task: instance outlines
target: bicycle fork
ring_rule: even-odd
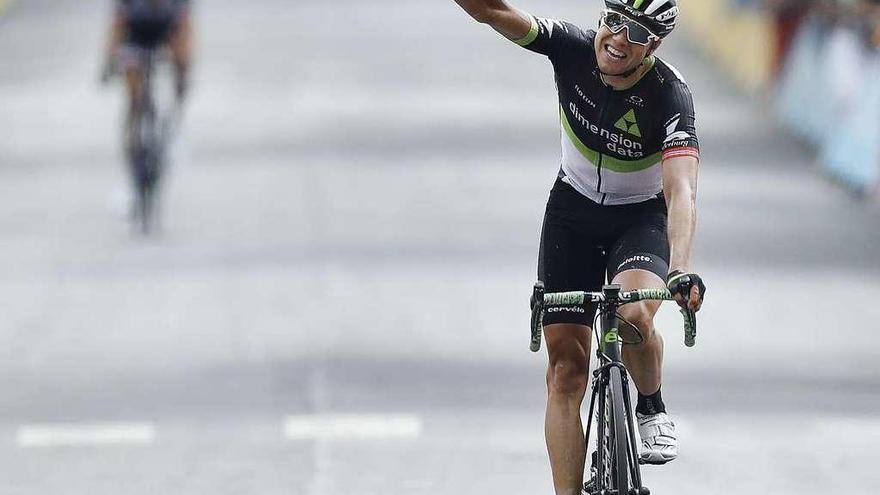
[[[605,386],[607,383],[607,376],[601,373],[601,369],[596,369],[593,374],[591,397],[586,430],[585,431],[585,451],[589,453],[590,443],[590,433],[594,418],[597,423],[597,438],[603,438],[605,434],[605,425],[604,416],[605,402],[604,398],[599,401],[599,413],[594,417],[594,412],[596,411],[597,399],[600,389],[604,391]],[[584,489],[587,494],[592,495],[598,493],[599,487],[605,485],[604,453],[600,447],[592,452],[590,468],[590,481],[586,483]]]
[[[650,490],[643,486],[639,468],[637,434],[635,430],[631,399],[628,392],[628,374],[619,366],[612,362],[604,365],[593,372],[591,397],[587,425],[584,438],[586,451],[589,452],[591,432],[593,422],[597,422],[596,429],[597,448],[592,452],[590,459],[589,482],[585,483],[585,492],[590,495],[618,495],[616,491],[608,490],[608,484],[610,477],[609,466],[611,451],[598,441],[607,437],[608,433],[607,429],[613,426],[608,424],[609,404],[608,390],[610,381],[609,370],[612,366],[621,369],[623,381],[625,412],[628,434],[627,448],[628,467],[634,488],[629,489],[627,495],[650,495]]]

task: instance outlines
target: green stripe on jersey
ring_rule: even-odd
[[[528,14],[524,14],[529,17],[531,24],[530,30],[524,37],[517,40],[512,40],[516,43],[521,46],[526,46],[532,43],[537,37],[539,33],[538,25],[536,20],[533,15]]]
[[[565,114],[564,109],[560,106],[560,114],[563,127],[570,140],[586,159],[590,161],[594,166],[598,167],[601,159],[602,167],[615,172],[623,173],[638,172],[649,168],[661,162],[662,153],[658,152],[642,159],[629,161],[618,159],[596,151],[588,147],[576,136],[569,123]]]

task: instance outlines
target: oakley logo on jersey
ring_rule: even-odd
[[[615,127],[621,130],[638,137],[642,137],[641,133],[636,120],[634,109],[631,109],[625,114],[616,122]]]
[[[608,150],[623,157],[632,158],[644,158],[643,146],[642,143],[634,141],[628,138],[623,134],[601,128],[591,122],[581,114],[577,106],[574,102],[569,102],[569,109],[574,118],[586,129],[592,133],[598,135],[606,140],[606,146]],[[630,110],[624,117],[629,116],[629,113],[633,113],[633,125],[635,122],[634,111]]]

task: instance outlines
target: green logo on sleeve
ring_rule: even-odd
[[[641,133],[636,120],[634,109],[631,109],[616,122],[615,127],[630,134],[638,137],[642,137]]]

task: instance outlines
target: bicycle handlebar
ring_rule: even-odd
[[[659,301],[674,300],[672,294],[666,289],[639,289],[627,291],[611,292],[607,295],[603,292],[591,292],[579,291],[548,293],[543,293],[543,284],[539,281],[534,288],[531,300],[532,311],[531,320],[532,339],[531,337],[530,348],[535,353],[540,349],[543,309],[550,307],[583,306],[589,303],[611,303],[619,305],[645,300],[654,300]],[[679,308],[684,320],[685,343],[686,347],[694,347],[697,327],[695,312],[683,308]]]
[[[543,295],[543,305],[546,307],[579,306],[591,302],[595,302],[618,301],[626,303],[644,300],[658,300],[662,301],[675,299],[667,289],[638,289],[629,291],[619,292],[616,297],[609,298],[602,292],[593,292],[575,291],[569,292],[547,293]]]

